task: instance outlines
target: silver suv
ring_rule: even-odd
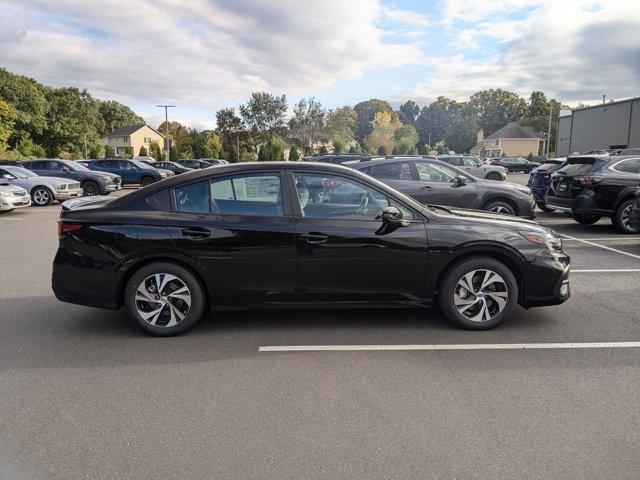
[[[495,166],[487,164],[483,164],[476,157],[464,155],[438,155],[437,159],[459,168],[469,173],[473,176],[490,180],[505,181],[507,172],[505,168],[499,166]]]

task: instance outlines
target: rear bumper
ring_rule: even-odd
[[[611,217],[616,213],[614,211],[598,208],[598,206],[592,195],[592,191],[584,191],[574,198],[570,198],[558,197],[554,195],[547,194],[545,198],[545,204],[550,208],[572,214],[573,215],[588,216]]]

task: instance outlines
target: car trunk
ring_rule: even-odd
[[[550,188],[555,196],[565,198],[573,198],[577,196],[583,188],[585,178],[598,170],[605,162],[597,158],[589,157],[582,157],[578,158],[571,158],[567,160],[565,166],[552,175]]]

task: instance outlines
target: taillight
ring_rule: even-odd
[[[58,218],[57,224],[58,228],[58,236],[62,236],[68,234],[78,231],[82,228],[82,224],[66,222]]]
[[[602,181],[605,178],[598,176],[586,176],[582,178],[581,184],[586,187],[588,187],[598,183]]]

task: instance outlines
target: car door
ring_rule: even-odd
[[[25,168],[26,168],[40,176],[53,176],[49,170],[49,160],[34,160],[25,163]]]
[[[279,171],[270,170],[257,172],[217,176],[176,187],[172,190],[174,210],[167,218],[167,227],[176,247],[202,266],[215,290],[215,298],[211,301],[237,303],[290,301],[296,299],[297,273],[297,259],[291,210],[283,176]]]
[[[470,178],[465,176],[466,182],[459,182],[457,178],[463,175],[454,169],[439,163],[430,162],[426,160],[417,160],[415,166],[420,180],[423,181],[428,188],[424,189],[421,201],[422,203],[467,208],[477,208],[477,184]]]
[[[140,183],[139,173],[137,167],[132,163],[126,160],[118,160],[118,169],[117,173],[122,177],[123,183],[131,184],[135,184]]]
[[[295,233],[298,256],[298,265],[300,298],[309,301],[329,302],[350,301],[383,301],[416,300],[422,296],[428,260],[428,249],[425,224],[411,209],[363,181],[349,176],[327,172],[306,170],[288,173],[295,221]],[[381,210],[388,205],[396,205],[403,213],[403,219],[408,220],[407,225],[388,232],[382,232]],[[308,185],[323,185],[323,195],[310,195]],[[342,193],[346,191],[351,193],[347,196]]]
[[[49,173],[53,176],[64,178],[74,178],[70,170],[64,163],[59,161],[51,160],[49,163]]]

